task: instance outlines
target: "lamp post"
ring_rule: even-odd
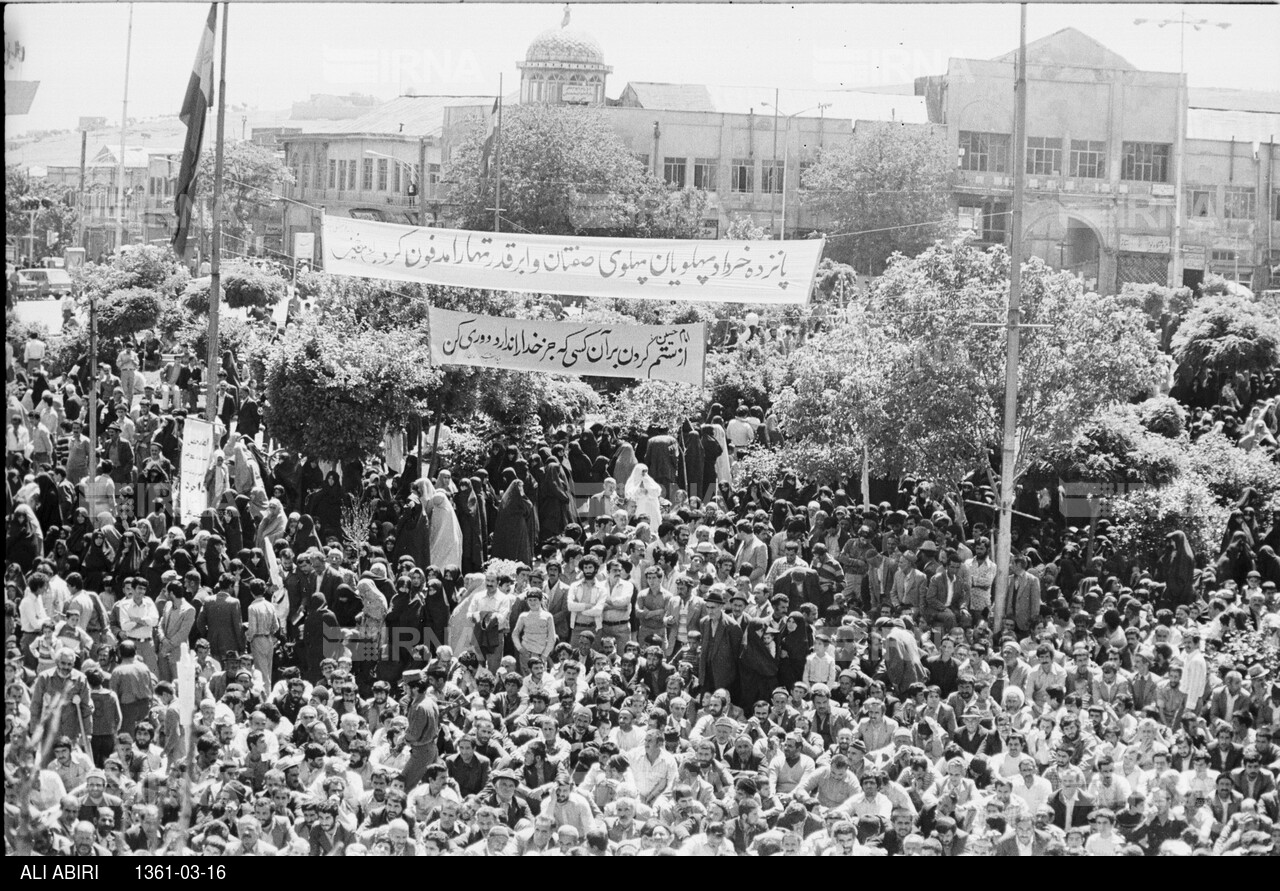
[[[1134,18],[1134,24],[1139,26],[1150,24],[1162,29],[1169,26],[1177,26],[1179,31],[1179,76],[1177,100],[1177,121],[1175,167],[1175,196],[1171,251],[1172,255],[1168,285],[1174,288],[1181,286],[1183,269],[1182,250],[1182,219],[1184,211],[1184,165],[1187,93],[1185,66],[1185,34],[1188,27],[1196,31],[1210,26],[1225,30],[1232,23],[1211,21],[1206,19],[1187,19],[1185,6],[1180,9],[1179,18],[1162,20],[1142,18]]]
[[[783,135],[784,149],[784,163],[782,175],[781,226],[777,233],[776,237],[779,241],[784,237],[787,218],[787,180],[789,173],[789,127],[792,119],[809,111],[818,110],[821,114],[832,103],[820,103],[791,114],[784,116],[784,131]],[[775,112],[775,146],[774,153],[776,162],[776,120],[778,113],[778,106],[765,101],[764,107],[773,107]],[[771,235],[774,223],[771,215]],[[777,193],[771,189],[771,194]]]

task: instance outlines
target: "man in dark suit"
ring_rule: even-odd
[[[783,574],[773,583],[773,594],[784,593],[789,599],[788,611],[797,610],[805,603],[811,603],[819,607],[820,613],[824,606],[818,572],[809,568],[796,568]]]
[[[1073,827],[1089,825],[1090,814],[1094,807],[1094,801],[1080,791],[1084,781],[1079,769],[1071,768],[1060,773],[1061,788],[1048,801],[1054,812],[1054,825],[1063,830]]]
[[[1231,726],[1225,722],[1220,722],[1217,726],[1215,731],[1216,743],[1208,748],[1210,759],[1210,769],[1219,773],[1229,773],[1240,767],[1243,761],[1244,746],[1234,742],[1234,732]]]
[[[997,842],[993,852],[995,856],[1044,856],[1051,840],[1049,833],[1035,829],[1033,817],[1028,813],[1019,813],[1015,820],[1015,825],[1013,830]]]
[[[704,690],[724,689],[732,690],[738,679],[738,660],[742,645],[743,628],[724,613],[725,597],[723,586],[714,585],[705,599],[707,614],[700,620],[698,628],[701,635],[702,644],[699,656],[699,676]]]
[[[1249,695],[1243,688],[1243,677],[1238,671],[1229,671],[1224,678],[1224,684],[1210,696],[1203,715],[1212,727],[1220,722],[1230,724],[1236,714],[1252,714],[1252,705]]]

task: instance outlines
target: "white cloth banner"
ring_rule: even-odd
[[[689,325],[658,325],[577,323],[501,318],[456,312],[432,307],[429,311],[432,364],[456,364],[576,375],[676,381],[702,386],[705,357],[705,326],[701,323]]]
[[[215,447],[213,426],[208,422],[187,418],[184,423],[180,468],[180,500],[181,519],[183,523],[198,520],[202,512],[208,507],[208,496],[205,484],[205,476],[210,464]]]
[[[824,243],[821,239],[780,241],[726,241],[606,238],[495,233],[408,226],[326,215],[323,222],[323,269],[329,273],[386,280],[570,296],[768,304],[807,304]]]

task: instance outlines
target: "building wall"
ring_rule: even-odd
[[[1188,269],[1202,269],[1257,287],[1276,287],[1276,278],[1270,274],[1270,267],[1280,263],[1280,219],[1280,191],[1275,180],[1278,168],[1273,144],[1259,143],[1256,157],[1252,143],[1227,140],[1188,140],[1184,198],[1185,218],[1183,226],[1184,264]],[[1247,213],[1249,199],[1252,203],[1252,213]]]
[[[1107,291],[1132,276],[1167,281],[1171,256],[1175,172],[1178,161],[1178,75],[1113,69],[1092,69],[1028,64],[1027,121],[1028,146],[1043,138],[1060,140],[1059,164],[1028,172],[1024,221],[1024,246],[1029,254],[1077,272]],[[1013,148],[1011,141],[1003,170],[972,170],[962,151],[961,133],[991,133],[1011,140],[1014,114],[1013,63],[952,59],[945,80],[925,79],[919,85],[933,114],[942,114],[951,144],[957,147],[957,207],[982,207],[992,214],[1006,214],[1013,196]],[[1163,182],[1146,182],[1124,173],[1125,143],[1168,146]],[[1072,167],[1072,143],[1102,143],[1100,155],[1105,162],[1101,171]],[[1007,240],[1007,222],[1002,231],[988,231],[992,241]]]

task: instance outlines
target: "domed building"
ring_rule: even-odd
[[[521,72],[520,103],[525,104],[554,104],[605,105],[606,78],[613,68],[605,64],[603,52],[594,37],[576,29],[562,27],[547,30],[538,35],[529,46],[524,61],[516,63]]]

